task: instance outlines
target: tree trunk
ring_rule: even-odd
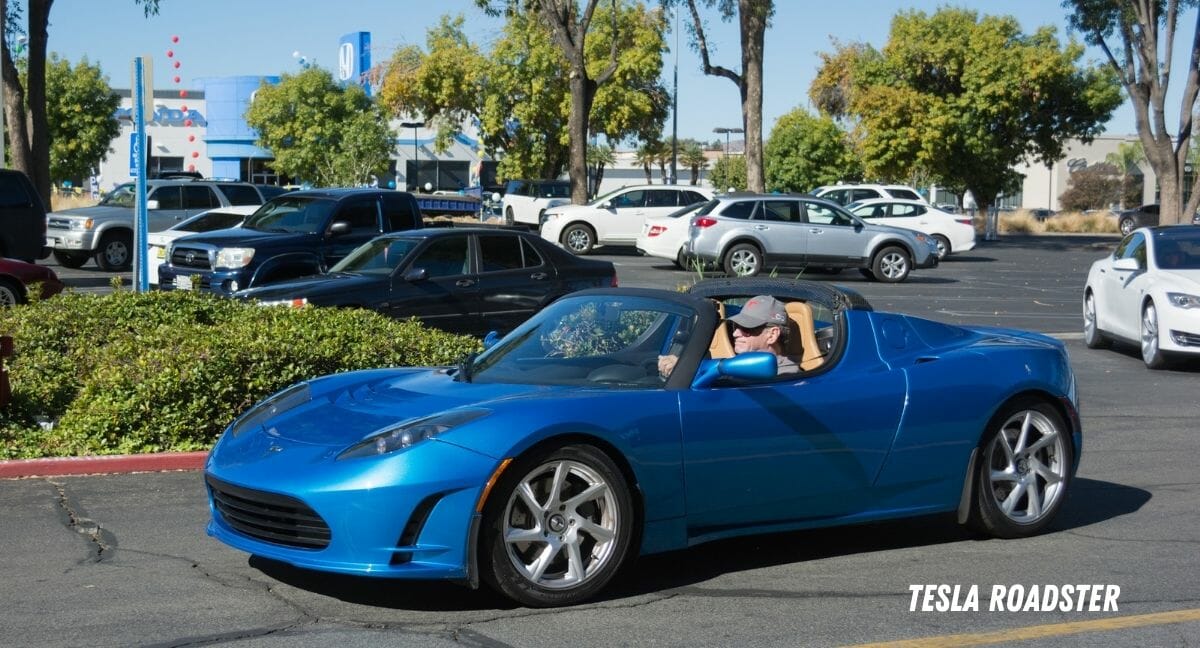
[[[588,119],[595,91],[595,84],[582,73],[572,70],[569,82],[571,97],[571,106],[568,120],[569,158],[568,169],[571,185],[572,203],[585,205],[588,201],[586,156],[587,152]]]
[[[4,106],[6,125],[9,137],[8,154],[13,168],[22,172],[31,178],[35,177],[29,143],[28,123],[25,108],[25,93],[20,81],[14,62],[11,58],[7,35],[0,30],[0,65],[4,87]],[[0,14],[7,18],[7,0],[0,0]],[[49,207],[48,200],[45,204]]]
[[[765,3],[760,0],[739,0],[742,54],[742,71],[740,87],[745,136],[744,153],[746,163],[747,187],[748,191],[761,193],[765,191],[765,175],[763,161],[762,111],[763,99],[763,67],[764,37],[771,3]]]
[[[29,146],[33,172],[30,178],[46,205],[50,205],[51,181],[50,176],[50,146],[46,102],[46,81],[45,76],[48,34],[47,29],[52,0],[29,0],[28,7],[29,50],[27,80],[27,101],[29,113]]]

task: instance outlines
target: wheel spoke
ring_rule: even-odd
[[[1021,426],[1020,434],[1019,434],[1016,445],[1012,450],[1016,453],[1021,453],[1025,448],[1027,443],[1029,431],[1032,427],[1033,415],[1033,411],[1027,411]]]
[[[1006,463],[1006,470],[1014,470],[1016,460],[1014,451],[1010,444],[1007,434],[1002,431],[997,436],[996,443],[1001,446],[1004,452]]]
[[[1017,503],[1026,490],[1025,484],[1021,482],[1017,482],[1017,484],[1001,504],[1002,511],[1007,515],[1011,516]]]
[[[1016,482],[1019,478],[1011,466],[1002,471],[993,470],[990,474],[990,478],[992,482]]]
[[[1026,453],[1031,456],[1043,448],[1058,440],[1058,433],[1057,429],[1043,435],[1043,436],[1026,450]]]
[[[528,508],[532,516],[539,519],[545,514],[546,508],[537,501],[530,485],[526,482],[520,484],[517,490],[518,495]]]
[[[595,483],[590,486],[581,493],[563,502],[568,511],[573,511],[580,505],[586,502],[607,497],[608,493],[608,488],[606,484],[602,483]]]
[[[580,520],[579,532],[586,533],[595,539],[597,543],[604,543],[612,540],[615,536],[615,532],[604,527],[598,525],[588,520]]]
[[[579,542],[572,542],[566,545],[568,563],[568,567],[563,579],[564,584],[579,582],[586,576],[586,569],[581,555]]]
[[[505,538],[505,542],[510,544],[534,542],[544,542],[543,533],[539,522],[537,527],[532,529],[510,528],[506,531]]]
[[[560,502],[561,495],[565,482],[570,470],[565,462],[560,462],[555,467],[552,485],[546,504],[546,508],[550,509]]]
[[[1062,477],[1040,461],[1034,458],[1030,458],[1029,461],[1030,470],[1043,478],[1047,485],[1055,484],[1062,481]]]
[[[1027,498],[1027,508],[1026,513],[1031,518],[1037,518],[1041,516],[1042,510],[1042,494],[1036,483],[1032,483],[1026,488]]]
[[[534,582],[540,581],[560,548],[547,544],[529,567],[529,578]]]

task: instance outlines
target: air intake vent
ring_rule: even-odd
[[[316,512],[299,500],[286,496],[238,487],[209,476],[206,479],[215,508],[225,523],[239,532],[256,539],[275,544],[308,549],[322,549],[329,545],[331,534],[328,525]]]

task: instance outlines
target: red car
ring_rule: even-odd
[[[64,286],[55,273],[47,267],[7,258],[0,258],[0,307],[5,307],[25,303],[27,299],[27,287],[32,283],[41,282],[41,298],[48,298],[61,292]]]

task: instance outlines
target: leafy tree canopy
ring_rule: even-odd
[[[384,167],[393,148],[393,135],[380,109],[358,85],[339,86],[328,71],[318,68],[310,68],[294,75],[284,74],[278,85],[262,84],[246,114],[246,122],[259,133],[259,145],[270,149],[275,157],[273,167],[284,174],[309,181],[318,186],[350,186],[366,182],[372,170]]]
[[[734,190],[743,191],[747,188],[746,165],[745,157],[740,155],[723,155],[713,165],[708,176],[713,188],[717,191]]]
[[[120,127],[113,115],[120,103],[120,97],[111,89],[99,66],[90,64],[85,56],[76,66],[52,53],[47,62],[46,75],[47,116],[50,140],[50,178],[54,183],[86,177],[108,155],[110,144],[120,133]]]
[[[861,174],[861,166],[848,141],[846,133],[829,117],[815,117],[801,107],[780,117],[773,128],[765,148],[767,189],[792,192],[803,192],[824,184],[829,184]]]

